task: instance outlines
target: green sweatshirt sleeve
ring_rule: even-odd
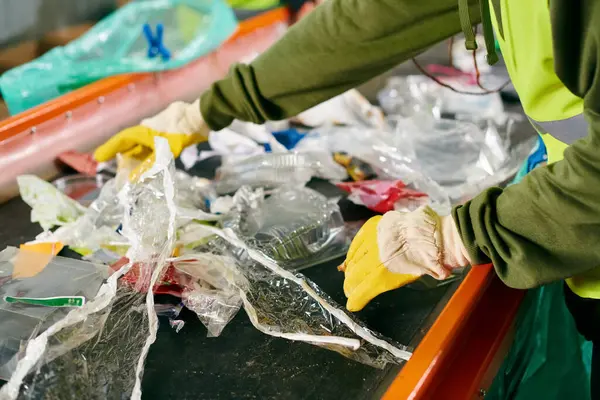
[[[327,0],[299,22],[289,29],[282,39],[248,65],[240,64],[234,65],[226,78],[215,83],[201,98],[201,109],[204,119],[213,130],[219,130],[227,126],[235,119],[257,123],[288,118],[356,86],[408,59],[415,56],[429,47],[459,32],[461,28],[458,10],[458,0],[380,0],[376,1],[356,0]],[[471,20],[475,24],[480,21],[479,0],[469,0]]]
[[[500,278],[509,286],[517,288],[528,288],[580,274],[600,266],[599,234],[600,230],[600,23],[600,2],[593,0],[550,0],[552,22],[555,69],[559,77],[569,90],[584,100],[584,114],[589,126],[588,136],[576,142],[566,150],[563,160],[547,167],[534,170],[523,181],[504,190],[496,188],[488,190],[470,202],[455,209],[453,215],[474,265],[492,262]]]

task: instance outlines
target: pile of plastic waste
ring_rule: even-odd
[[[184,306],[197,314],[210,336],[217,337],[242,307],[255,327],[266,334],[321,346],[377,368],[409,359],[410,349],[372,331],[297,270],[344,256],[357,227],[344,222],[337,197],[329,198],[306,185],[316,178],[338,187],[338,193],[347,193],[347,200],[378,213],[412,210],[426,203],[446,213],[452,204],[476,194],[482,187],[500,183],[515,173],[534,144],[510,145],[510,120],[496,94],[479,96],[472,102],[454,99],[455,94],[418,77],[392,79],[379,97],[383,110],[370,104],[353,89],[288,121],[261,125],[235,122],[230,128],[209,135],[210,150],[186,149],[179,159],[188,172],[197,162],[218,155],[222,159],[214,180],[202,179],[177,169],[166,140],[157,137],[155,163],[135,181],[129,179],[136,162],[119,158],[115,176],[61,179],[56,186],[29,175],[18,178],[22,199],[32,207],[31,219],[45,230],[34,241],[0,252],[0,377],[8,381],[0,390],[0,398],[86,398],[141,397],[141,380],[148,351],[156,338],[159,315],[167,318],[174,329],[186,329],[178,314]],[[168,294],[179,299],[177,305],[155,304],[154,294]],[[63,257],[65,247],[79,255],[81,260]],[[97,189],[85,188],[93,180]],[[84,169],[90,172],[89,159]]]

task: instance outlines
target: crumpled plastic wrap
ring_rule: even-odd
[[[50,255],[21,250],[10,247],[0,252],[0,378],[8,379],[16,366],[18,353],[21,345],[67,315],[69,308],[41,306],[6,302],[6,296],[34,298],[50,298],[60,296],[82,296],[86,299],[94,299],[102,283],[109,276],[107,267],[62,257],[54,257]]]
[[[177,188],[174,176],[174,162],[167,143],[163,138],[156,138],[156,162],[136,183],[126,183],[118,192],[117,199],[122,211],[122,234],[129,246],[126,255],[129,261],[121,266],[100,285],[96,296],[89,299],[82,307],[73,309],[42,331],[32,336],[19,350],[14,371],[9,380],[0,390],[0,398],[10,400],[18,398],[76,399],[110,398],[141,399],[141,379],[148,350],[156,337],[158,322],[152,290],[170,265],[193,279],[187,283],[183,301],[195,311],[209,329],[209,334],[216,335],[235,314],[242,303],[254,327],[269,335],[311,343],[331,349],[358,361],[378,367],[408,359],[412,355],[406,347],[392,342],[371,331],[344,311],[304,276],[287,271],[258,251],[248,246],[230,230],[224,230],[179,216],[180,209],[175,202]],[[197,231],[203,238],[211,234],[215,239],[176,259],[170,258],[175,246],[178,226],[183,221],[200,226],[203,231]],[[135,264],[138,269],[135,284],[121,280]],[[173,319],[174,329],[181,328],[181,323]]]
[[[184,289],[182,296],[182,302],[187,308],[196,313],[201,321],[207,328],[209,337],[217,337],[240,309],[242,302],[239,290],[233,283],[240,282],[244,279],[237,271],[234,260],[229,257],[207,253],[194,253],[171,260],[178,271],[183,272],[193,278],[193,283]]]
[[[421,75],[412,75],[404,77],[393,77],[389,79],[386,85],[378,94],[378,100],[386,114],[405,117],[426,116],[437,118],[450,117],[460,119],[464,118],[482,120],[490,119],[500,124],[504,123],[506,117],[502,100],[499,93],[469,95],[458,93],[440,85],[427,76]],[[470,93],[482,93],[482,89],[477,86],[469,76],[439,77],[439,79],[443,82],[458,90]]]
[[[8,382],[0,390],[0,398],[6,399],[27,398],[63,399],[68,398],[141,398],[141,378],[144,362],[150,345],[156,337],[157,322],[152,291],[143,294],[126,285],[120,285],[118,279],[128,271],[135,262],[142,267],[141,276],[148,280],[148,286],[152,288],[161,275],[172,250],[175,238],[175,211],[172,155],[165,139],[156,138],[156,161],[150,170],[144,173],[138,183],[125,185],[118,195],[123,211],[123,234],[131,245],[127,253],[130,261],[109,277],[100,287],[97,295],[82,307],[75,309],[30,340],[20,350],[15,371]]]
[[[223,164],[217,171],[216,178],[216,189],[218,194],[225,194],[233,192],[243,186],[270,188],[274,188],[285,185],[293,185],[304,186],[313,176],[335,181],[345,179],[347,175],[344,169],[333,161],[331,155],[320,152],[287,152],[285,153],[271,153],[254,156],[237,161]]]
[[[314,130],[298,143],[295,149],[299,152],[307,151],[311,152],[320,151],[329,153],[334,152],[342,152],[368,163],[375,171],[379,179],[401,180],[408,186],[429,196],[430,206],[443,215],[450,213],[450,200],[447,194],[441,186],[421,171],[420,166],[413,157],[412,150],[408,151],[400,144],[395,142],[393,133],[388,131],[355,127],[344,127],[326,126]]]
[[[235,209],[226,218],[224,226],[232,229],[248,244],[257,249],[284,268],[291,270],[298,270],[345,255],[351,239],[347,233],[338,204],[310,188],[285,186],[274,190],[268,198],[264,198],[261,190],[254,192],[248,187],[242,187],[236,194],[234,198]]]
[[[76,201],[70,198],[51,184],[33,175],[22,175],[17,178],[21,197],[32,209],[31,214],[31,222],[38,222],[44,230],[48,230],[53,227],[58,226],[62,226],[74,221],[78,218],[85,212],[85,208]]]
[[[500,184],[514,176],[535,144],[534,138],[518,143],[511,141],[515,122],[511,117],[507,117],[502,125],[487,119],[457,120],[441,118],[425,120],[415,123],[415,119],[398,119],[391,117],[396,129],[394,140],[407,156],[413,159],[419,170],[440,185],[447,194],[453,204],[460,203],[471,198],[487,187]]]
[[[348,199],[356,204],[364,206],[374,211],[382,214],[393,210],[406,212],[415,210],[428,202],[427,195],[409,188],[401,181],[391,181],[370,180],[358,182],[344,182],[336,184],[339,188],[349,193]]]
[[[234,262],[237,273],[228,275],[234,285],[239,291],[243,306],[253,325],[262,332],[273,336],[306,342],[330,349],[350,358],[375,367],[381,368],[390,363],[398,363],[409,358],[411,353],[407,347],[396,343],[370,330],[344,310],[303,275],[285,270],[256,250],[249,247],[231,230],[205,226],[207,230],[220,237],[197,249],[228,258]],[[195,257],[192,253],[187,257]]]

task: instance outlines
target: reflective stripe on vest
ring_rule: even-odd
[[[572,144],[577,140],[581,139],[587,136],[588,126],[583,114],[579,114],[567,119],[544,122],[536,121],[531,118],[529,118],[533,125],[540,134],[549,134],[555,138],[568,145]]]

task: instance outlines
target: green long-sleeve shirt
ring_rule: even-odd
[[[591,128],[589,137],[574,144],[565,154],[565,160],[533,172],[521,183],[505,189],[491,188],[471,201],[453,210],[453,216],[474,264],[493,263],[499,277],[509,286],[527,288],[587,271],[600,265],[600,247],[597,242],[600,225],[600,58],[600,2],[592,0],[551,0],[556,73],[572,92],[585,100],[585,113]],[[217,82],[201,98],[201,109],[206,122],[215,130],[227,127],[234,118],[258,123],[290,117],[362,83],[425,50],[429,47],[461,31],[457,0],[377,0],[328,0],[289,30],[283,38],[249,65],[236,64],[225,79]],[[473,24],[481,21],[479,0],[469,0],[469,13]]]

